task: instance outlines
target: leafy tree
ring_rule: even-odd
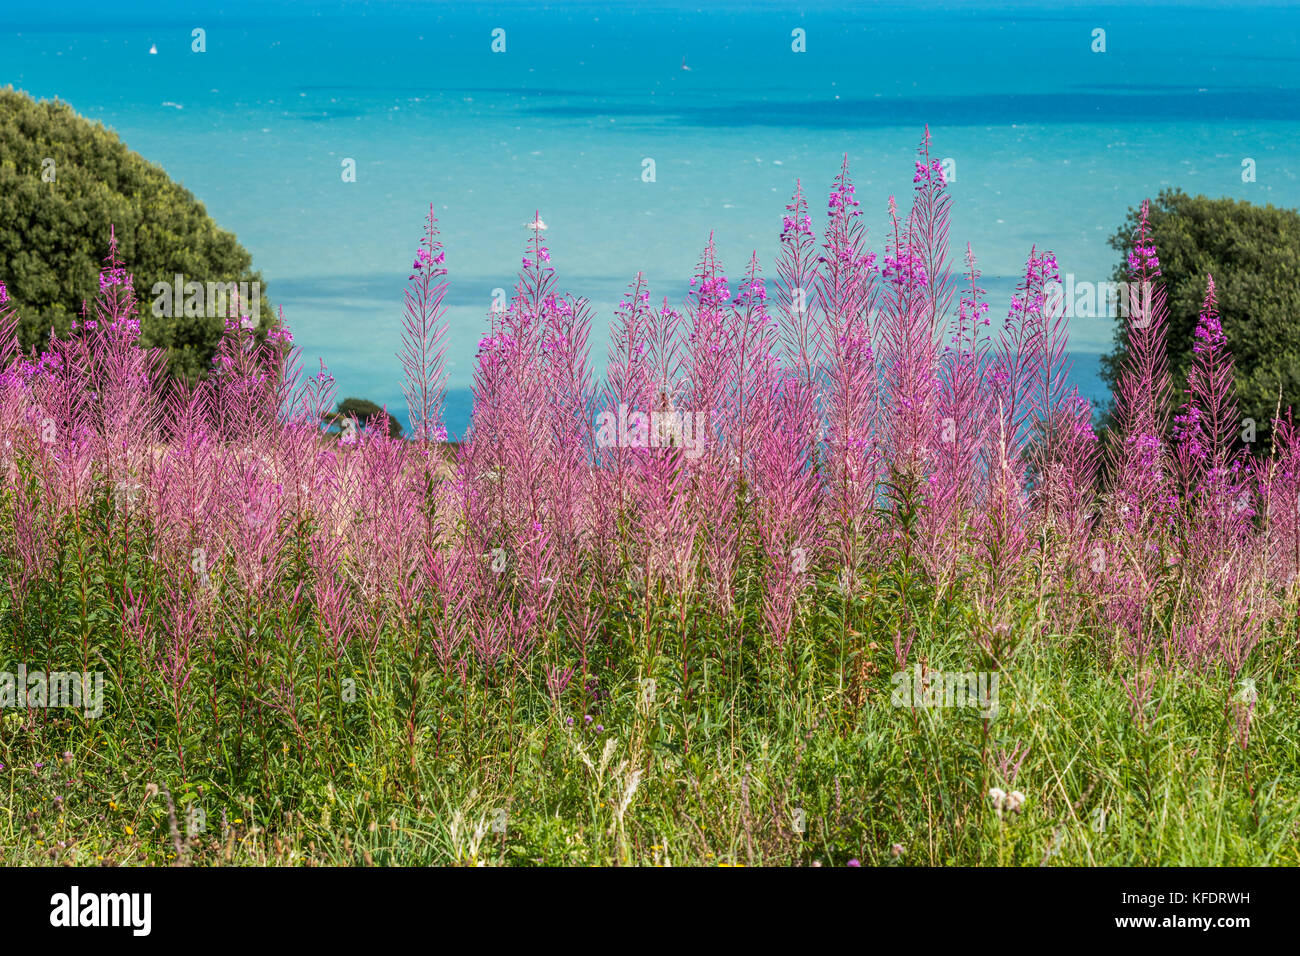
[[[334,422],[342,426],[347,419],[354,418],[363,426],[372,427],[372,422],[381,423],[386,414],[389,437],[398,438],[402,436],[403,430],[398,420],[379,405],[364,399],[349,397],[339,402],[336,411],[332,417]]]
[[[141,344],[168,349],[168,371],[192,380],[207,373],[226,319],[219,315],[185,316],[184,301],[174,303],[169,317],[153,315],[154,283],[173,283],[176,274],[201,284],[239,282],[263,284],[260,273],[251,271],[251,257],[231,233],[218,227],[192,193],[170,179],[163,169],[129,150],[111,130],[77,115],[67,104],[57,101],[40,101],[10,87],[0,89],[0,275],[22,316],[18,337],[25,348],[45,342],[51,329],[65,335],[82,307],[98,290],[98,273],[113,228],[121,257],[133,275],[141,306]],[[257,326],[264,331],[272,322],[271,305],[262,292]]]
[[[1150,208],[1150,223],[1169,306],[1168,345],[1170,371],[1175,389],[1182,393],[1193,352],[1193,334],[1209,274],[1214,276],[1224,333],[1235,363],[1237,396],[1242,417],[1253,419],[1261,436],[1271,425],[1281,392],[1282,412],[1292,405],[1300,409],[1300,211],[1224,198],[1192,197],[1177,189],[1164,190]],[[1127,352],[1127,322],[1117,325],[1116,349],[1102,359],[1102,377],[1113,390]],[[1116,282],[1128,279],[1127,261],[1140,210],[1131,208],[1126,224],[1109,242],[1123,254],[1115,275]],[[1255,450],[1265,450],[1268,444],[1258,441]]]

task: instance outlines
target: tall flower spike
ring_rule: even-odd
[[[983,301],[984,291],[979,285],[980,274],[969,244],[966,254],[968,284],[959,302],[949,341],[940,359],[938,409],[940,434],[935,445],[934,471],[930,485],[931,507],[925,517],[933,530],[931,556],[936,570],[951,569],[965,542],[960,531],[971,519],[979,486],[981,456],[987,443],[992,416],[987,378],[990,372],[989,364],[990,340],[987,333],[989,304]]]
[[[1233,364],[1219,316],[1213,276],[1208,276],[1207,288],[1194,333],[1192,362],[1188,372],[1186,402],[1175,419],[1174,433],[1180,447],[1180,458],[1201,468],[1225,466],[1231,457],[1231,445],[1239,427],[1237,407],[1233,393]]]
[[[786,368],[794,370],[810,388],[821,362],[820,309],[816,292],[817,259],[816,242],[806,199],[797,181],[794,196],[786,207],[780,239],[781,251],[777,266],[777,300],[780,323],[782,360]]]
[[[445,259],[432,204],[430,204],[425,233],[416,252],[404,297],[405,307],[400,358],[404,373],[403,392],[406,398],[413,438],[432,441],[446,441],[447,433],[442,418],[446,324],[444,299],[447,291]]]
[[[1124,441],[1116,451],[1120,459],[1131,458],[1134,447],[1155,440],[1164,434],[1170,385],[1166,346],[1167,310],[1159,263],[1151,234],[1149,200],[1143,200],[1129,261],[1130,274],[1126,314],[1127,324],[1127,357],[1117,381],[1114,414],[1118,434]]]
[[[872,349],[870,315],[877,298],[875,255],[864,250],[865,235],[845,158],[828,200],[828,221],[823,241],[817,280],[818,298],[825,315],[821,323],[821,352],[825,364],[823,402],[826,417],[825,534],[843,574],[846,591],[852,589],[876,503],[879,451],[875,430],[879,415],[875,354]]]
[[[948,260],[949,198],[945,191],[940,163],[929,156],[930,140],[928,128],[918,150],[916,186],[912,209],[901,228],[892,199],[890,213],[893,222],[892,251],[885,256],[882,314],[877,321],[877,340],[889,414],[886,436],[891,454],[891,469],[897,479],[918,483],[927,475],[939,436],[937,416],[937,347],[941,321],[949,314],[955,289]]]

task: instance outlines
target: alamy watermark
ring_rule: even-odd
[[[130,929],[135,937],[150,936],[152,895],[147,892],[116,893],[104,892],[98,893],[90,892],[82,893],[78,885],[72,885],[69,892],[53,894],[50,899],[51,911],[49,918],[50,926],[58,928],[96,927],[117,927]]]
[[[948,672],[926,669],[919,663],[914,665],[912,673],[901,671],[894,673],[891,680],[894,688],[890,703],[897,708],[912,708],[967,707],[978,708],[981,716],[987,719],[997,716],[999,673],[979,672]]]
[[[104,677],[103,672],[60,672],[28,671],[25,665],[19,665],[17,673],[0,671],[0,708],[82,708],[86,717],[97,718],[103,715]]]
[[[238,318],[249,316],[255,319],[260,315],[261,285],[258,281],[202,282],[187,279],[183,274],[176,274],[172,283],[156,282],[150,291],[153,296],[152,313],[155,317],[210,317]]]
[[[629,411],[628,404],[620,404],[617,413],[609,410],[600,412],[596,417],[597,447],[648,448],[682,447],[687,458],[694,459],[702,455],[706,432],[705,415],[673,410],[652,411],[648,414],[635,410]]]
[[[1116,281],[1077,281],[1073,273],[1067,273],[1063,282],[1050,282],[1043,288],[1048,314],[1058,314],[1062,308],[1067,318],[1134,318],[1134,323],[1142,328],[1149,319],[1152,309],[1153,284],[1149,281],[1134,282]]]

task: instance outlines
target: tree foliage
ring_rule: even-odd
[[[400,438],[403,431],[399,421],[382,407],[371,401],[354,397],[348,397],[338,403],[336,411],[333,416],[333,421],[341,426],[347,419],[354,418],[363,426],[370,427],[373,420],[381,421],[387,414],[387,426],[389,437]]]
[[[1235,363],[1236,387],[1241,417],[1253,419],[1260,434],[1268,429],[1277,409],[1280,389],[1282,411],[1300,404],[1300,211],[1224,198],[1193,197],[1171,188],[1150,205],[1150,225],[1167,295],[1169,366],[1175,389],[1185,389],[1198,317],[1205,294],[1208,274],[1214,277],[1223,331]],[[1113,390],[1128,351],[1128,323],[1117,324],[1115,351],[1102,358],[1102,377]],[[1129,279],[1128,258],[1140,210],[1131,208],[1126,224],[1109,241],[1123,255],[1114,275],[1117,281]],[[1255,450],[1267,449],[1267,442],[1258,442]]]
[[[220,228],[190,191],[171,180],[163,169],[128,149],[112,130],[79,116],[61,101],[39,101],[10,87],[0,89],[0,277],[23,317],[18,334],[23,347],[42,346],[52,329],[64,336],[84,304],[98,293],[98,277],[111,229],[116,233],[120,258],[131,264],[141,305],[142,345],[167,348],[169,372],[192,380],[207,373],[224,325],[224,315],[186,316],[178,304],[169,317],[152,314],[154,283],[172,283],[177,274],[199,283],[262,282],[261,275],[251,270],[251,257],[232,233]],[[263,288],[258,325],[263,330],[271,323],[272,312]]]

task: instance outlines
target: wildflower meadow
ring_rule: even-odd
[[[411,434],[334,419],[334,379],[297,349],[283,316],[269,327],[231,316],[209,375],[194,383],[164,375],[164,354],[138,345],[143,297],[110,235],[97,293],[70,330],[32,351],[17,346],[18,313],[0,285],[0,853],[6,864],[147,865],[1195,865],[1300,863],[1300,707],[1296,657],[1300,618],[1300,435],[1282,406],[1270,423],[1242,419],[1210,274],[1186,381],[1170,377],[1160,258],[1141,217],[1125,293],[1130,346],[1107,426],[1067,383],[1067,307],[1054,254],[1032,247],[1010,303],[986,302],[975,252],[949,242],[950,192],[926,131],[883,236],[867,236],[847,159],[824,201],[793,183],[775,262],[721,263],[709,238],[683,304],[656,296],[634,264],[617,314],[603,317],[565,288],[539,213],[529,223],[513,295],[485,316],[474,367],[472,424],[453,442],[443,421],[447,297],[458,265],[432,213],[414,205],[401,355]],[[592,323],[613,319],[608,356],[588,349]]]

